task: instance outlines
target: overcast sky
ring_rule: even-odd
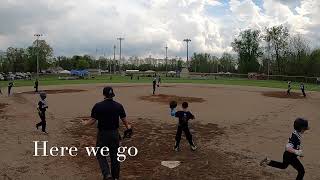
[[[165,45],[169,47],[169,57],[181,56],[185,58],[186,48],[183,38],[188,38],[192,40],[190,47],[190,52],[205,52],[218,55],[224,52],[231,52],[230,43],[240,31],[249,28],[263,29],[274,25],[284,24],[289,27],[291,33],[301,33],[309,39],[313,47],[320,47],[320,0],[314,0],[0,0],[0,50],[5,50],[8,46],[21,47],[28,47],[34,39],[34,33],[40,33],[44,34],[43,38],[53,47],[55,56],[63,55],[86,54],[94,55],[98,47],[98,54],[105,52],[107,56],[112,56],[114,43],[118,48],[119,42],[115,39],[120,36],[126,38],[123,42],[123,56],[150,56],[163,57],[165,52]]]

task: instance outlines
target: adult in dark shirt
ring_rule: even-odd
[[[101,148],[102,147],[108,147],[111,161],[111,175],[110,170],[108,162],[106,157],[101,155],[99,151],[97,154],[97,157],[103,177],[103,179],[113,179],[115,180],[119,178],[120,172],[120,163],[117,159],[117,154],[120,140],[120,136],[118,131],[119,125],[119,117],[127,129],[131,129],[131,125],[129,123],[126,119],[126,114],[123,106],[119,103],[113,100],[113,98],[115,95],[113,89],[110,87],[105,87],[103,90],[103,95],[106,97],[103,101],[96,103],[92,109],[91,114],[91,119],[82,122],[85,125],[93,125],[98,120],[98,128],[97,141],[96,146]]]
[[[180,143],[182,132],[183,130],[184,132],[192,150],[196,150],[197,147],[195,145],[192,139],[192,135],[190,132],[188,124],[188,121],[192,119],[195,119],[194,115],[189,111],[188,110],[188,104],[187,102],[183,102],[182,105],[183,110],[181,111],[176,111],[178,112],[174,113],[174,116],[178,118],[179,120],[176,136],[175,138],[176,142],[174,148],[175,151],[179,151],[180,149],[179,145]]]
[[[274,161],[268,159],[270,158],[266,158],[260,162],[261,167],[262,166],[269,166],[281,169],[285,169],[290,165],[298,171],[298,176],[297,174],[296,180],[302,180],[304,176],[305,172],[304,166],[302,164],[298,158],[299,157],[303,157],[302,146],[301,142],[302,136],[302,135],[305,131],[309,129],[308,122],[307,120],[301,118],[297,118],[294,123],[294,130],[290,137],[286,146],[285,152],[283,154],[283,162]]]

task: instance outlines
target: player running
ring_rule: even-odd
[[[303,157],[302,151],[301,147],[302,147],[301,141],[302,137],[302,134],[307,130],[309,130],[308,121],[304,119],[300,118],[297,118],[294,122],[294,130],[286,146],[285,151],[283,155],[283,162],[279,162],[271,160],[267,158],[266,158],[260,162],[260,165],[265,167],[266,165],[273,167],[281,169],[285,169],[290,165],[292,165],[298,172],[298,174],[296,178],[298,180],[302,180],[304,176],[305,172],[304,167],[301,163],[298,157]]]

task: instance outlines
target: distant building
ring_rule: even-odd
[[[101,70],[97,69],[87,69],[87,71],[88,71],[90,75],[101,75]]]

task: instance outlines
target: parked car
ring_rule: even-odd
[[[18,71],[15,75],[15,79],[25,79],[25,75],[23,73],[19,72]]]

